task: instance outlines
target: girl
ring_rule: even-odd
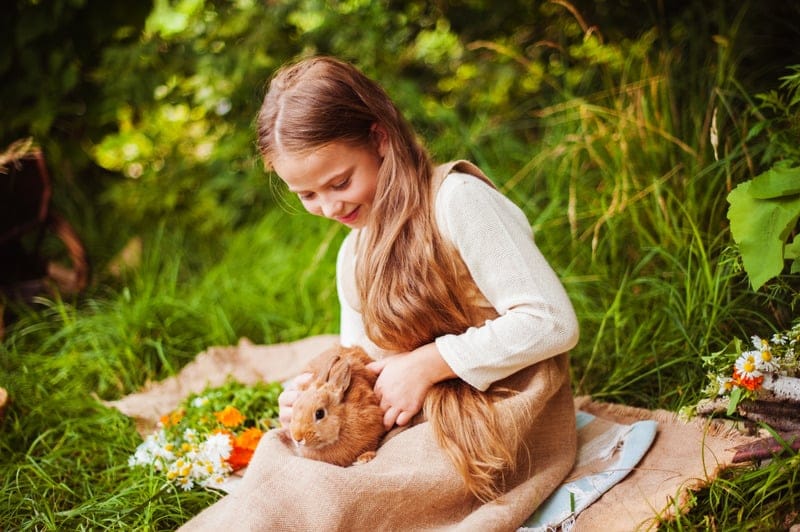
[[[337,285],[341,307],[341,344],[363,346],[375,360],[369,367],[379,375],[374,388],[380,398],[386,427],[411,427],[386,442],[373,462],[346,469],[290,458],[274,438],[264,438],[242,483],[274,502],[246,522],[255,528],[404,529],[459,527],[470,530],[512,530],[519,526],[566,476],[575,461],[576,434],[566,352],[577,343],[578,323],[563,286],[535,245],[527,218],[472,164],[462,161],[435,167],[404,118],[382,88],[351,65],[333,58],[315,57],[284,68],[272,80],[257,119],[259,148],[267,167],[275,171],[310,213],[333,219],[353,229],[342,243],[337,262]],[[190,522],[199,525],[242,523],[243,512],[266,503],[241,487]],[[281,421],[288,422],[296,393],[290,385],[280,397]],[[416,421],[424,404],[429,423]],[[279,463],[286,476],[275,473]]]

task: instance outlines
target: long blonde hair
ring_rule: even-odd
[[[376,146],[375,126],[382,128],[386,150],[377,176],[376,193],[357,249],[356,276],[360,307],[368,337],[380,348],[398,352],[410,351],[446,334],[458,334],[478,323],[479,311],[463,299],[460,255],[441,237],[434,219],[433,169],[430,157],[385,90],[352,65],[331,57],[313,57],[282,68],[273,78],[257,118],[258,144],[267,169],[280,154],[301,155],[338,141],[367,148]],[[485,501],[500,493],[501,477],[514,468],[517,441],[502,432],[494,412],[492,395],[479,392],[461,380],[435,386],[426,400],[426,410],[438,440],[465,479],[470,490]]]

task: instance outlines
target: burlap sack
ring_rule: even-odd
[[[573,399],[570,393],[566,354],[538,364],[502,383],[521,392],[501,402],[500,407],[509,424],[519,423],[529,444],[520,474],[511,480],[509,492],[494,502],[482,504],[467,493],[457,472],[435,442],[429,424],[423,422],[393,436],[379,450],[376,458],[368,463],[344,468],[297,457],[271,432],[263,438],[243,478],[234,491],[188,522],[181,530],[349,530],[515,530],[566,476],[573,464],[576,446]]]

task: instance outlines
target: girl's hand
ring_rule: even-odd
[[[384,412],[384,424],[388,431],[396,424],[400,426],[406,425],[421,409],[429,389],[436,383],[455,376],[452,370],[442,358],[433,342],[410,352],[386,357],[367,365],[368,369],[378,374],[375,391],[380,401],[380,405]]]
[[[384,412],[384,424],[388,431],[396,424],[401,426],[406,425],[417,412],[421,409],[428,390],[432,384],[423,379],[415,366],[412,353],[405,353],[397,355],[390,356],[370,364],[366,367],[379,375],[375,385],[375,391],[380,401],[380,405]]]
[[[300,393],[298,386],[309,383],[313,376],[312,373],[303,373],[284,383],[284,388],[278,399],[279,411],[279,417],[282,427],[286,427],[290,424],[292,416],[292,407]]]

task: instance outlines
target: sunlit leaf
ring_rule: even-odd
[[[752,181],[752,185],[749,192],[754,198],[763,199],[780,198],[796,194],[800,194],[800,166],[793,167],[783,164],[778,164],[756,177]]]
[[[758,290],[765,282],[781,273],[784,265],[784,246],[790,230],[794,228],[800,215],[800,194],[788,198],[768,200],[753,197],[750,191],[752,183],[748,181],[737,186],[728,196],[729,207],[728,215],[732,235],[740,250],[744,266],[754,290]]]

